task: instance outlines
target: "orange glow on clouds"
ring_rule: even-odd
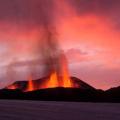
[[[61,2],[55,1],[56,5],[54,13],[54,17],[52,23],[56,28],[57,38],[60,44],[62,49],[65,50],[67,55],[70,66],[71,74],[75,73],[76,76],[83,79],[92,85],[96,87],[105,89],[110,87],[115,85],[116,86],[120,84],[120,78],[118,73],[120,72],[120,48],[119,50],[120,42],[120,33],[119,29],[114,29],[112,22],[110,22],[109,18],[106,19],[107,15],[105,16],[99,15],[99,12],[97,15],[93,13],[81,14],[77,14],[65,1],[61,0]],[[4,20],[0,20],[0,66],[5,66],[4,70],[1,72],[1,76],[5,77],[7,66],[13,62],[23,62],[33,60],[37,60],[42,51],[39,51],[39,44],[41,44],[44,39],[43,36],[43,26],[40,24],[33,24],[29,22],[24,21],[24,17],[21,25],[14,21]],[[69,51],[71,49],[76,52],[72,52],[72,56]],[[16,70],[20,75],[21,67],[20,70]],[[57,75],[53,74],[53,78]],[[99,76],[100,80],[97,80]],[[109,81],[111,83],[108,83],[108,79]],[[53,16],[50,16],[51,19]],[[113,10],[114,16],[115,14]],[[99,69],[97,73],[96,71]],[[114,85],[113,84],[114,81]]]
[[[107,47],[116,47],[116,44],[118,47],[118,42],[120,45],[120,42],[118,40],[120,36],[117,31],[112,30],[111,26],[110,26],[109,22],[105,21],[101,18],[93,15],[89,15],[87,16],[83,16],[79,17],[75,16],[70,19],[68,18],[62,21],[61,19],[61,23],[59,27],[58,27],[60,35],[60,39],[61,39],[68,42],[68,41],[72,41],[69,43],[72,44],[71,46],[74,44],[85,44],[99,46],[102,48]],[[114,40],[117,40],[117,43],[114,42]],[[108,43],[109,41],[109,45]]]

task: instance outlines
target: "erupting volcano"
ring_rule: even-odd
[[[35,87],[31,76],[30,75],[28,82],[26,91],[34,91]]]
[[[69,77],[69,73],[68,69],[67,62],[66,58],[64,54],[61,54],[59,61],[59,62],[61,66],[58,72],[54,64],[52,66],[52,71],[50,71],[50,75],[49,73],[48,77],[43,78],[39,80],[33,80],[32,76],[29,76],[29,80],[24,82],[26,82],[26,84],[22,83],[24,84],[20,83],[22,84],[15,83],[7,87],[7,89],[21,89],[26,92],[28,91],[32,91],[40,89],[53,88],[61,87],[68,88],[76,88],[80,86],[76,84],[78,83],[73,82],[73,80]]]
[[[66,58],[64,54],[61,54],[59,61],[59,63],[61,66],[59,69],[59,73],[56,68],[56,67],[53,66],[55,65],[52,66],[53,70],[51,71],[49,76],[47,80],[44,82],[43,83],[40,88],[47,88],[62,87],[75,87],[75,86],[71,79],[70,80],[68,69],[67,62]]]
[[[34,80],[33,79],[32,75],[29,76],[29,80],[26,83],[28,84],[14,84],[7,87],[9,89],[22,89],[24,91],[32,91],[40,89],[53,88],[59,87],[68,88],[75,88],[79,87],[79,85],[73,81],[70,77],[68,67],[68,63],[65,54],[63,53],[65,52],[60,49],[56,39],[55,38],[55,34],[47,27],[45,27],[45,35],[44,33],[45,39],[43,41],[41,47],[40,45],[41,52],[42,50],[43,64],[45,65],[45,69],[44,72],[47,77],[43,78],[38,81]]]

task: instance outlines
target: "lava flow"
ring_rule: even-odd
[[[7,87],[7,89],[9,89],[14,90],[18,88],[17,85],[14,84]]]
[[[25,91],[33,91],[37,89],[34,84],[34,81],[32,80],[32,76],[30,76],[28,81],[27,88]]]
[[[65,87],[63,88],[70,87],[75,87],[73,82],[72,81],[69,76],[68,68],[67,64],[67,60],[64,54],[62,53],[60,56],[59,62],[61,66],[60,69],[60,76],[57,72],[57,71],[52,72],[52,74],[51,74],[49,79],[47,83],[46,82],[46,87],[48,88],[51,87],[49,88],[56,87]]]
[[[43,88],[52,88],[59,87],[58,77],[56,72],[54,71],[55,72],[51,73],[49,79],[44,82],[40,87],[40,89]]]

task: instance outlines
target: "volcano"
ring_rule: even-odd
[[[50,78],[46,77],[44,78],[43,78],[35,80],[30,79],[29,81],[18,81],[12,84],[5,88],[7,89],[11,89],[13,90],[18,89],[24,92],[34,91],[42,89],[53,88],[78,88],[84,90],[94,90],[96,89],[83,81],[75,77],[70,77],[70,79],[72,86],[59,86],[55,84],[57,83],[52,84],[54,85],[47,86],[43,85],[47,82],[47,80]],[[51,80],[54,81],[54,79]],[[48,83],[50,83],[49,81]],[[62,77],[61,78],[62,80]]]
[[[57,64],[55,63],[56,61],[52,59],[54,59],[56,58],[52,56],[50,60],[51,60],[49,64],[49,61],[47,61],[49,65],[47,65],[47,71],[48,75],[45,77],[40,79],[34,80],[32,76],[31,74],[28,78],[28,81],[18,81],[7,87],[5,88],[10,89],[18,89],[22,91],[23,92],[35,91],[37,90],[51,88],[71,88],[88,89],[92,90],[96,88],[94,88],[81,80],[75,77],[70,77],[69,71],[68,68],[68,64],[65,54],[61,53],[57,59]]]
[[[96,89],[83,81],[75,77],[70,77],[72,84],[76,85],[77,87],[57,87],[39,88],[39,86],[44,85],[42,84],[46,82],[46,78],[36,79],[38,80],[24,81],[18,81],[9,86],[4,89],[0,90],[0,99],[11,99],[28,100],[37,100],[54,101],[68,101],[93,102],[120,102],[120,96],[119,91],[120,93],[120,87],[110,89],[105,91]]]
[[[9,86],[2,90],[0,90],[0,99],[16,99],[39,100],[62,101],[89,101],[94,100],[94,101],[99,98],[97,94],[97,90],[93,87],[81,80],[75,77],[70,77],[70,80],[72,84],[72,86],[51,86],[46,88],[45,85],[43,88],[43,84],[47,83],[45,82],[51,79],[48,78],[50,77],[45,77],[47,78],[36,79],[38,80],[21,81],[17,81]],[[61,79],[63,79],[62,77]]]

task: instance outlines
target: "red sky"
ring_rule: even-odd
[[[54,33],[61,47],[65,52],[68,59],[70,72],[72,76],[73,75],[80,78],[96,88],[105,89],[116,86],[120,85],[120,49],[119,50],[120,42],[120,17],[119,13],[120,7],[120,2],[117,0],[92,0],[91,2],[88,0],[50,0],[29,0],[29,4],[27,0],[16,0],[12,1],[6,0],[1,0],[0,3],[0,66],[1,67],[0,74],[1,87],[2,87],[16,80],[27,79],[30,72],[34,72],[34,69],[36,69],[36,73],[40,75],[39,72],[42,71],[42,65],[37,65],[41,63],[37,59],[41,58],[42,50],[39,49],[40,45],[44,39],[42,36],[43,34],[43,29],[44,25],[50,26]],[[30,67],[33,71],[29,69]]]

